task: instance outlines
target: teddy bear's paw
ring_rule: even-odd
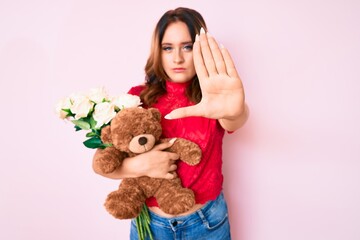
[[[108,174],[106,173],[111,173],[117,169],[121,164],[123,159],[127,158],[127,154],[116,149],[112,147],[108,147],[104,149],[99,149],[95,152],[94,159],[95,167],[101,171],[103,173]]]
[[[201,159],[202,155],[202,152],[199,146],[196,144],[192,142],[187,140],[181,139],[182,140],[181,142],[180,140],[178,145],[180,146],[177,152],[180,156],[180,159],[190,165],[195,165],[199,163]]]
[[[119,219],[129,219],[137,217],[140,214],[144,200],[142,199],[133,199],[127,194],[115,191],[111,193],[110,193],[107,198],[104,205],[107,211],[116,218]]]
[[[194,148],[187,152],[187,159],[188,157],[187,163],[190,165],[195,165],[199,163],[201,159],[202,154],[200,149],[196,148]]]
[[[183,213],[191,209],[195,204],[195,200],[193,192],[189,189],[183,189],[180,190],[175,193],[170,194],[160,202],[158,200],[159,204],[159,207],[165,212],[169,214],[175,215]]]
[[[107,164],[105,164],[101,166],[101,168],[102,172],[106,174],[114,172],[118,166],[118,165],[111,163]]]

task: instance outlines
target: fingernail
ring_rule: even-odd
[[[172,144],[177,140],[177,138],[173,138],[168,142]]]
[[[168,114],[164,116],[165,119],[170,120],[172,119],[170,115],[171,114]]]
[[[200,34],[205,34],[205,32],[204,28],[201,27],[200,32]]]
[[[220,47],[221,49],[225,48],[223,44],[220,43]]]
[[[212,35],[208,32],[206,33],[207,37],[211,37]]]
[[[200,35],[196,34],[195,39],[195,41],[199,41],[199,36]]]

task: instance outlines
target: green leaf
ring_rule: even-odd
[[[99,136],[101,135],[101,129],[93,129],[91,130]]]
[[[101,145],[105,146],[104,147],[104,148],[108,147],[112,147],[114,145],[111,143],[105,143]]]
[[[86,137],[90,137],[99,136],[97,133],[92,131],[93,132],[88,132],[86,135]]]
[[[72,113],[70,109],[60,109],[65,112],[66,112],[66,117],[72,117],[76,115]]]
[[[84,130],[89,130],[90,128],[90,124],[87,122],[83,120],[79,120],[81,119],[77,120],[72,120],[73,123],[80,128]]]
[[[96,137],[89,138],[89,139],[83,142],[83,143],[86,147],[94,149],[97,148],[103,148],[102,146],[103,144],[100,138],[96,136]]]
[[[94,129],[97,123],[95,119],[94,119],[92,115],[89,119],[89,122],[91,129]]]

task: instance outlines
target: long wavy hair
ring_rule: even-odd
[[[146,76],[145,81],[145,89],[141,92],[140,97],[142,101],[145,105],[150,107],[152,104],[156,103],[157,99],[166,92],[165,82],[168,77],[163,68],[161,57],[161,44],[166,28],[172,23],[180,21],[187,25],[192,40],[194,43],[196,34],[199,34],[201,27],[206,31],[207,31],[206,23],[200,13],[192,9],[181,7],[167,11],[160,19],[157,24],[153,33],[150,52],[145,68],[145,72]],[[190,101],[196,103],[200,102],[202,96],[198,78],[196,74],[186,90],[186,95]]]

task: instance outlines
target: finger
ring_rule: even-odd
[[[199,80],[204,78],[208,77],[208,73],[205,65],[201,51],[200,41],[199,39],[199,35],[196,35],[195,41],[193,45],[193,55],[195,70],[199,79]]]
[[[203,109],[197,103],[197,105],[186,107],[176,109],[171,112],[164,117],[164,118],[169,120],[174,119],[193,116],[203,116]]]
[[[224,60],[225,61],[226,69],[227,72],[230,77],[234,77],[238,78],[239,77],[235,66],[231,56],[227,49],[226,48],[222,46],[221,48],[221,52]]]
[[[178,176],[177,172],[172,172],[174,178],[178,177]]]
[[[214,60],[216,69],[218,73],[221,73],[226,74],[226,66],[224,61],[223,56],[218,44],[214,38],[208,33],[207,34],[207,35],[209,46],[211,50],[212,55]]]
[[[161,151],[171,147],[174,143],[176,140],[176,138],[171,139],[169,142],[167,142],[161,143],[157,145],[152,149],[154,150],[159,150]]]
[[[201,51],[204,63],[208,73],[211,77],[211,75],[216,75],[217,73],[217,72],[214,60],[209,44],[207,36],[205,33],[206,32],[202,29],[200,32],[200,43]]]
[[[169,152],[169,159],[174,161],[179,160],[180,156],[178,154]]]
[[[174,175],[175,171],[174,173],[168,173],[163,177],[166,179],[173,179],[177,176]]]
[[[171,172],[175,171],[177,169],[177,165],[176,164],[172,164],[171,166],[170,164],[169,171]]]

